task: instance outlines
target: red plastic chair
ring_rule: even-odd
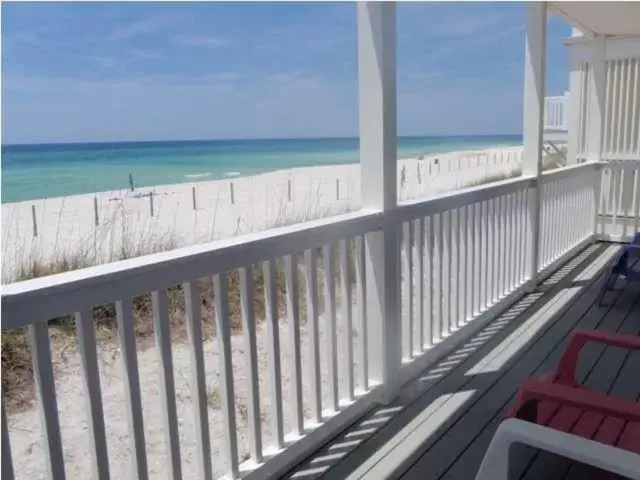
[[[524,420],[640,454],[640,403],[592,391],[577,382],[576,369],[581,349],[589,341],[634,350],[640,350],[640,337],[613,333],[602,330],[579,330],[573,333],[569,346],[563,355],[554,373],[528,379],[522,384],[517,396],[515,404],[508,409],[506,416]]]

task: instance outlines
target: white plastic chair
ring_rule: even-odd
[[[508,480],[509,466],[509,449],[511,445],[516,443],[528,445],[549,452],[620,475],[636,480],[640,480],[640,455],[608,445],[522,420],[512,418],[504,420],[498,427],[490,444],[475,478],[477,480]]]

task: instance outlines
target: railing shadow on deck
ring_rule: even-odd
[[[442,417],[435,428],[426,436],[421,436],[417,444],[407,445],[405,458],[396,466],[394,473],[403,472],[416,461],[432,438],[437,438],[447,429],[486,392],[484,388],[493,385],[530,345],[536,342],[555,320],[560,318],[571,304],[570,299],[549,317],[530,338],[520,345],[497,370],[471,373],[474,368],[519,329],[534,315],[548,307],[560,292],[575,289],[581,290],[602,280],[602,267],[598,268],[589,278],[581,274],[598,259],[609,248],[608,244],[598,244],[588,248],[571,259],[548,277],[534,292],[526,294],[492,322],[421,375],[404,386],[398,398],[387,405],[381,405],[350,426],[292,471],[287,478],[298,479],[311,479],[327,474],[334,478],[345,478],[355,472],[376,455],[382,460],[392,449],[406,441],[428,418],[438,415]],[[454,374],[460,377],[460,382],[447,384],[444,380]],[[447,401],[453,401],[455,408],[437,412]],[[471,390],[463,388],[473,380],[475,388]],[[607,309],[614,308],[615,302],[600,308]]]

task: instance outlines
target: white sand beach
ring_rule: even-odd
[[[187,245],[321,216],[357,209],[360,205],[360,173],[358,164],[286,170],[252,177],[141,189],[133,192],[118,191],[3,205],[3,275],[11,276],[19,264],[35,253],[43,262],[80,251],[92,256],[95,262],[106,261],[129,241],[135,242],[125,248],[143,248],[169,239],[177,245]],[[463,152],[399,161],[399,196],[401,201],[432,195],[519,170],[522,147],[512,147],[479,152]],[[55,376],[67,478],[84,479],[91,470],[89,427],[84,410],[84,393],[81,364],[71,339],[67,346],[54,348]],[[115,478],[130,478],[131,454],[124,397],[125,393],[121,353],[115,342],[103,342],[98,349],[99,365],[111,475]],[[157,352],[155,348],[139,348],[138,354],[149,478],[167,479],[167,444],[165,435]],[[198,478],[195,410],[190,384],[191,374],[189,346],[175,342],[173,354],[183,479]],[[48,477],[38,409],[33,407],[22,412],[9,412],[8,418],[16,478],[37,479]],[[204,343],[213,467],[216,478],[224,472],[227,459],[223,441],[225,419],[219,403],[220,365],[215,338],[208,337]],[[239,455],[246,459],[249,455],[249,429],[247,421],[248,375],[243,336],[238,332],[232,336],[232,343]],[[266,330],[264,322],[259,322],[257,329],[261,414],[264,446],[272,446],[274,436],[267,378]],[[292,412],[286,406],[292,392],[292,338],[287,322],[281,320],[281,359],[285,433],[293,426]],[[310,326],[305,322],[301,327],[304,406],[310,405]],[[338,361],[341,370],[346,363],[345,319],[338,299],[337,337],[338,341]],[[329,400],[328,362],[321,361],[322,399],[325,407]],[[327,359],[328,323],[320,316],[321,358]],[[357,326],[360,309],[355,298],[352,303],[354,318],[353,344],[355,350],[361,340]],[[353,362],[356,388],[362,385],[361,367],[356,356]],[[33,234],[32,205],[36,212],[37,236]],[[340,391],[344,393],[346,379],[340,376]],[[98,207],[98,226],[95,221],[94,198]],[[153,192],[153,217],[151,211],[149,192]],[[305,408],[305,418],[311,419],[309,408]]]
[[[19,267],[37,262],[45,263],[72,258],[83,258],[85,264],[105,263],[122,257],[149,253],[157,249],[195,244],[358,209],[360,205],[360,169],[358,164],[298,168],[246,177],[127,190],[113,191],[2,204],[2,277],[4,282],[15,280]],[[429,196],[517,170],[520,166],[522,147],[505,147],[478,151],[463,151],[399,161],[398,187],[399,201]]]

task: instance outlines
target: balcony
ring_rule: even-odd
[[[391,2],[358,3],[358,59],[362,209],[352,213],[76,271],[2,286],[2,334],[26,330],[35,390],[35,409],[40,422],[23,412],[7,412],[4,388],[2,407],[2,473],[5,478],[283,478],[390,478],[472,478],[503,410],[523,377],[551,368],[574,327],[595,327],[637,333],[638,287],[630,284],[602,309],[593,304],[604,266],[615,256],[619,245],[638,231],[640,222],[639,160],[612,158],[541,172],[543,123],[565,126],[566,101],[560,116],[552,106],[543,120],[546,3],[528,3],[525,70],[522,176],[414,201],[398,201],[396,148],[395,7]],[[591,351],[581,366],[587,383],[638,398],[638,382],[630,379],[639,361],[618,353]],[[530,452],[518,457],[519,472],[539,479],[541,469],[580,474],[549,456]],[[594,142],[586,158],[600,160],[604,106],[600,104],[591,115]],[[54,322],[74,328],[76,348],[56,347],[49,325]],[[52,362],[54,350],[75,359],[76,375],[62,375]],[[149,315],[153,342],[136,341],[140,310]],[[618,13],[608,19],[633,18],[623,3],[605,7]],[[106,349],[95,339],[106,323],[112,333]],[[621,138],[635,146],[636,116]],[[604,56],[598,58],[596,85],[605,84]],[[604,37],[616,33],[595,23],[594,30]],[[637,23],[630,22],[627,31],[637,32]],[[578,13],[591,11],[574,3]]]
[[[568,131],[569,99],[569,93],[565,91],[565,94],[561,96],[551,96],[545,97],[544,129],[551,131]]]
[[[402,392],[393,402],[375,408],[338,435],[284,477],[290,479],[335,478],[381,478],[473,480],[506,407],[513,403],[519,384],[529,377],[553,371],[567,346],[570,333],[576,329],[600,329],[634,335],[640,330],[640,285],[620,283],[617,293],[606,298],[610,299],[601,308],[595,302],[602,284],[602,267],[616,255],[620,247],[597,242],[583,250],[551,275],[534,291],[525,295],[487,323],[475,334],[403,387]],[[640,365],[640,353],[594,346],[582,355],[579,364],[579,381],[591,389],[635,401],[640,397],[640,384],[633,378]],[[601,478],[595,469],[523,445],[508,452],[511,479]],[[592,433],[597,439],[600,426],[596,425]]]
[[[551,96],[545,97],[544,104],[544,114],[543,118],[544,124],[544,140],[553,143],[565,143],[568,141],[569,119],[569,93],[565,91],[564,95],[558,96]]]
[[[551,365],[569,331],[577,325],[630,329],[635,311],[636,286],[629,286],[610,308],[600,309],[592,304],[601,269],[619,248],[600,241],[626,241],[638,228],[640,217],[637,180],[640,162],[587,163],[543,173],[539,182],[527,175],[419,201],[402,202],[388,213],[368,210],[10,285],[3,286],[3,333],[27,327],[32,356],[37,409],[41,412],[43,440],[36,441],[40,462],[31,461],[33,448],[22,438],[20,414],[3,421],[3,474],[30,477],[43,476],[49,467],[54,479],[81,475],[75,456],[82,455],[93,478],[165,478],[168,468],[174,478],[238,477],[271,478],[289,473],[295,478],[307,478],[304,468],[341,477],[340,471],[367,477],[366,472],[428,471],[434,473],[473,467],[482,456],[502,408],[525,375]],[[74,314],[79,372],[86,391],[68,394],[69,379],[58,376],[53,366],[48,320]],[[104,305],[113,306],[118,344],[112,355],[123,372],[115,387],[99,358],[95,320]],[[386,254],[398,259],[396,274],[389,260],[385,287],[397,291],[399,317],[392,330],[382,312],[376,236],[382,232],[399,240]],[[134,308],[141,295],[150,299],[155,343],[147,348],[157,361],[141,364],[146,353],[134,337]],[[181,346],[171,343],[175,303],[167,299],[178,295],[188,336]],[[535,236],[530,221],[533,188],[540,188],[540,231]],[[185,377],[176,374],[177,350],[187,351],[191,373]],[[122,409],[106,412],[103,405],[113,394],[121,398]],[[66,450],[79,434],[86,436],[83,452]],[[231,334],[231,319],[240,316],[242,337]],[[159,376],[155,390],[144,389],[145,375]],[[290,469],[320,447],[326,448],[297,469]],[[212,382],[219,397],[214,408],[208,401]],[[200,295],[206,284],[212,286],[212,297],[205,302]],[[595,371],[608,370],[606,356],[594,365]],[[352,454],[343,453],[335,444],[357,447]],[[239,295],[240,312],[232,312],[233,295]],[[88,427],[76,430],[81,410]],[[327,458],[345,460],[330,470]],[[202,341],[213,320],[215,334]],[[264,304],[264,320],[257,314],[258,303]],[[219,417],[224,421],[211,430],[210,422]],[[474,434],[461,439],[471,424]],[[535,266],[530,263],[535,250],[539,253]],[[157,404],[161,415],[150,417]],[[238,364],[248,365],[238,376]],[[402,361],[393,364],[393,351]]]

